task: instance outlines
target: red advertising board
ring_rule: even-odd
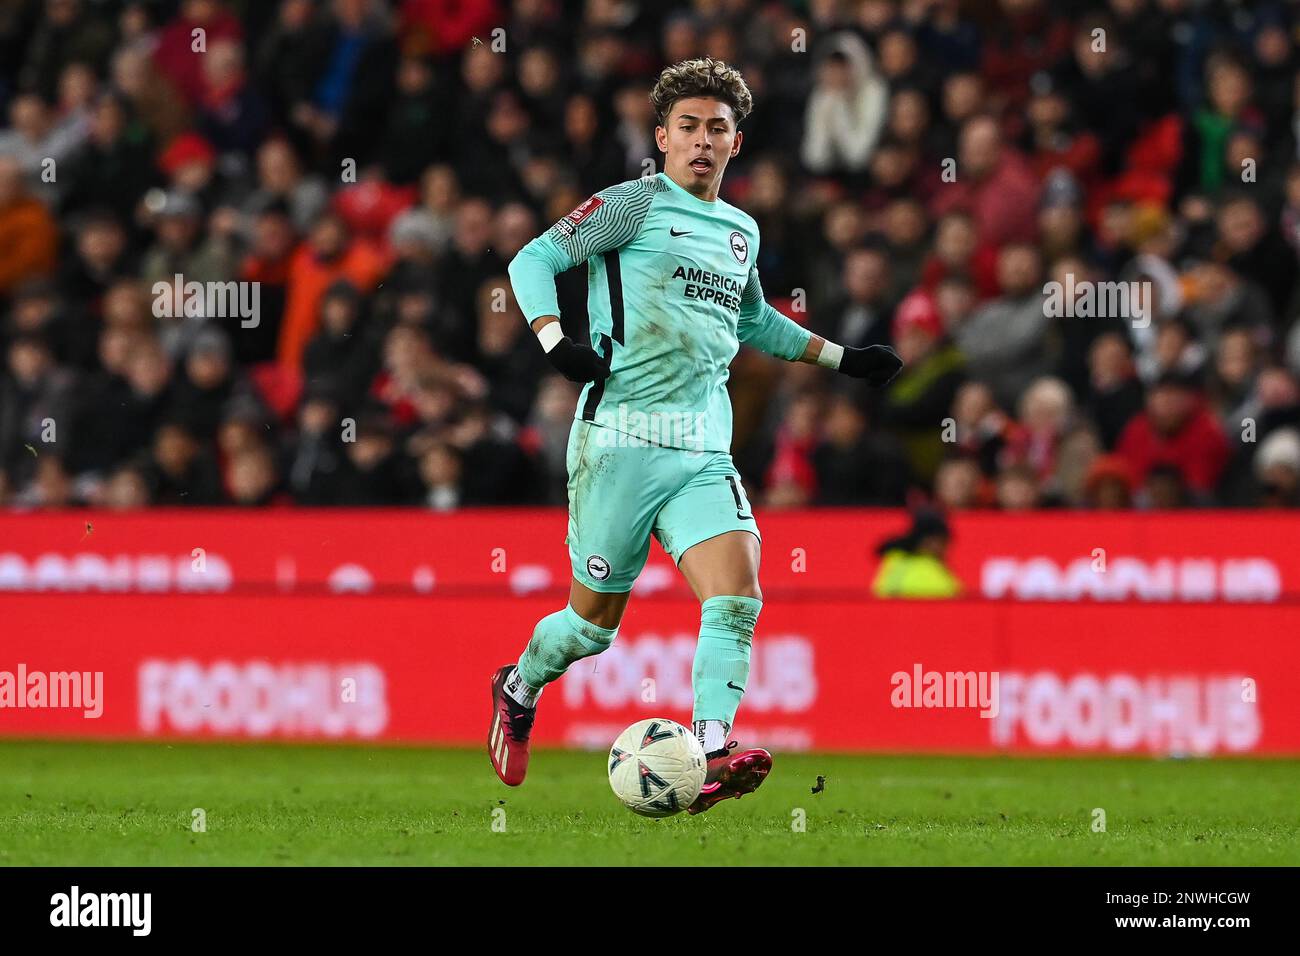
[[[116,513],[64,512],[0,516],[0,591],[139,593],[292,593],[311,592],[504,595],[562,593],[570,578],[562,509],[497,509],[438,514],[417,510],[227,510]],[[1003,600],[1275,603],[1300,596],[1300,515],[1285,512],[1039,513],[1025,514],[970,513],[954,516],[950,563],[969,594]],[[851,598],[866,593],[876,566],[875,545],[908,527],[902,511],[831,509],[758,513],[764,540],[762,583],[769,596]],[[690,596],[672,564],[655,543],[636,593]]]
[[[738,733],[781,750],[1185,754],[1300,754],[1300,604],[1077,603],[988,601],[892,602],[840,597],[769,599],[762,613]],[[409,743],[478,743],[487,737],[489,673],[517,656],[537,619],[559,606],[552,595],[490,600],[468,595],[276,593],[240,594],[6,594],[0,600],[0,736],[40,736],[348,740]],[[576,665],[543,695],[535,738],[541,743],[605,747],[622,727],[645,715],[690,719],[690,672],[699,612],[695,601],[662,596],[634,599],[613,649]],[[84,674],[86,690],[101,675],[97,700],[5,702],[20,667],[26,675]]]

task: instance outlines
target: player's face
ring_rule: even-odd
[[[673,104],[665,125],[656,128],[656,139],[661,152],[665,153],[665,171],[672,180],[701,198],[712,200],[716,197],[721,179],[730,158],[739,152],[743,135],[737,130],[730,105],[706,96],[679,100]]]

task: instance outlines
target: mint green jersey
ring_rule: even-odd
[[[726,387],[729,367],[742,341],[780,358],[795,360],[804,353],[811,333],[765,303],[755,262],[761,237],[751,216],[726,202],[700,200],[662,173],[601,190],[521,250],[508,267],[514,293],[527,321],[559,313],[553,276],[585,261],[588,273],[591,346],[610,359],[610,378],[584,386],[574,417],[621,432],[642,443],[707,452],[731,450],[732,410]]]

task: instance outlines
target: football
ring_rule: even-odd
[[[608,768],[609,782],[615,794],[624,805],[635,813],[650,817],[666,817],[686,809],[698,796],[705,780],[706,762],[703,749],[693,734],[681,724],[665,718],[649,718],[634,723],[621,733],[610,750]]]

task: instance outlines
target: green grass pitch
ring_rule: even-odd
[[[774,772],[760,791],[696,818],[642,819],[621,808],[607,787],[602,754],[544,750],[535,753],[526,785],[509,790],[497,782],[483,753],[476,750],[363,747],[0,741],[0,864],[9,865],[803,865],[1297,865],[1300,856],[1300,761],[1248,760],[1043,759],[794,755],[777,753]],[[1094,832],[1094,809],[1105,811],[1105,832]],[[205,833],[192,828],[196,808],[206,817]],[[818,775],[826,777],[823,793],[811,793]]]

